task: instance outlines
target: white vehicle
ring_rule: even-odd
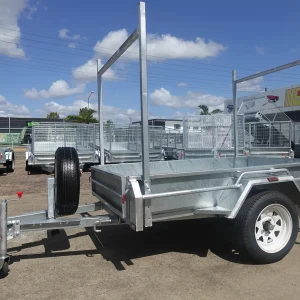
[[[7,173],[14,172],[15,164],[15,159],[14,152],[12,148],[0,148],[0,165],[4,165],[2,166],[6,167]]]

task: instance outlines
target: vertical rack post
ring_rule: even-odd
[[[236,74],[236,70],[233,70],[232,73],[232,85],[233,95],[233,99],[234,125],[234,149],[235,157],[239,156],[238,155],[238,128],[237,109],[237,91]]]
[[[98,94],[98,109],[99,129],[99,137],[100,157],[100,164],[103,165],[104,165],[104,152],[103,127],[103,111],[102,92],[102,74],[99,74],[101,63],[100,59],[98,59],[97,62],[97,74]]]
[[[144,192],[145,194],[150,193],[150,175],[149,152],[149,141],[148,137],[149,133],[148,126],[148,106],[147,83],[147,54],[146,31],[146,24],[145,3],[140,1],[139,6],[139,49],[140,71],[140,91],[141,113],[142,135],[142,168],[143,174]]]
[[[1,269],[4,263],[7,258],[7,200],[1,200],[0,203],[0,269]]]

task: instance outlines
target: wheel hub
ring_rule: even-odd
[[[262,222],[263,228],[264,231],[270,233],[273,229],[274,231],[275,225],[271,224],[275,221],[271,220],[267,220],[269,221]]]

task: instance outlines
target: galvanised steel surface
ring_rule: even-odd
[[[105,163],[139,162],[142,158],[142,129],[140,125],[120,124],[111,123],[109,124],[103,124],[103,143],[104,147]],[[148,135],[149,139],[148,143],[149,147],[149,153],[150,161],[161,160],[162,156],[162,127],[158,126],[149,126],[149,133]],[[100,140],[99,139],[99,127],[100,126],[96,125],[96,141]],[[97,149],[101,148],[97,143]]]
[[[7,200],[0,200],[0,269],[1,269],[5,261],[7,261],[9,258],[7,254]]]
[[[141,183],[142,175],[141,163],[100,166],[92,167],[92,186],[93,194],[97,197],[112,211],[129,222],[138,230],[143,230],[143,225],[158,221],[178,219],[207,217],[207,209],[214,212],[214,215],[218,215],[218,210],[211,208],[218,207],[224,216],[225,209],[227,212],[226,217],[234,218],[240,206],[247,196],[253,185],[258,186],[275,183],[269,183],[268,178],[277,175],[281,183],[290,182],[297,190],[300,176],[300,160],[285,158],[261,157],[249,157],[218,158],[205,158],[192,160],[156,162],[150,163],[151,194],[145,196],[142,192],[143,187]],[[147,220],[136,211],[137,206],[143,207],[147,200],[150,208]],[[147,215],[146,210],[142,209],[143,216]],[[286,189],[282,186],[282,192]],[[235,206],[240,202],[239,207]],[[144,218],[143,223],[140,218]]]
[[[95,163],[99,163],[99,157],[95,148],[95,142],[96,136],[95,125],[89,124],[65,123],[40,123],[32,126],[32,144],[27,146],[26,156],[26,160],[28,160],[28,165],[45,165],[54,164],[55,152],[59,147],[72,147],[77,150],[80,164]]]
[[[210,115],[190,116],[183,119],[183,155],[181,155],[181,159],[188,159],[204,157],[234,156],[234,146],[233,116],[228,114],[217,114],[215,115]],[[243,155],[245,144],[245,129],[244,116],[239,114],[238,119],[239,149],[239,155]]]
[[[100,70],[99,69],[100,63],[98,59],[97,83],[98,81],[98,101],[99,125],[100,135],[99,139],[100,149],[100,162],[103,166],[105,162],[104,147],[100,146],[104,144],[103,138],[104,134],[103,129],[103,110],[102,87],[102,76],[114,62],[118,60],[131,45],[138,39],[139,41],[139,56],[140,78],[140,98],[141,112],[142,134],[142,154],[143,178],[145,190],[143,191],[146,193],[150,191],[149,170],[149,165],[150,157],[149,159],[148,120],[148,102],[147,79],[147,52],[146,29],[146,21],[145,2],[139,2],[139,24],[138,29],[135,30],[112,56]]]
[[[238,115],[237,106],[237,84],[261,77],[290,68],[300,65],[300,60],[298,60],[267,70],[248,76],[238,79],[236,77],[236,70],[232,70],[232,81],[233,101],[234,125],[234,129],[235,149],[235,156],[238,156],[238,133],[237,126],[238,128],[237,121],[237,113]]]
[[[260,122],[250,122],[246,124],[246,137],[245,148],[249,150],[249,155],[288,155],[291,148],[291,144],[293,139],[293,133],[294,135],[292,128],[295,126],[289,121],[285,121],[281,122],[277,121],[271,121],[269,122],[265,121]]]

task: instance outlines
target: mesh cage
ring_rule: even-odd
[[[246,123],[246,130],[249,134],[248,136],[251,141],[248,141],[250,148],[255,147],[285,147],[290,148],[291,142],[294,139],[292,138],[293,132],[292,127],[292,122],[258,122],[254,123]]]
[[[183,126],[184,130],[183,139],[184,149],[200,149],[207,150],[214,149],[219,150],[234,149],[234,135],[233,124],[234,124],[232,115],[221,115],[204,115],[188,117],[184,118]],[[244,116],[239,114],[238,119],[238,136],[239,148],[244,148]]]
[[[104,149],[110,151],[141,151],[142,139],[142,131],[140,125],[118,124],[110,123],[112,124],[104,124],[103,127],[104,145]],[[161,148],[162,144],[162,127],[158,126],[149,126],[149,149],[156,149]],[[99,144],[99,126],[97,123],[96,128],[96,144]]]
[[[63,123],[40,123],[32,127],[32,153],[50,153],[55,152],[58,147],[73,147],[77,150],[82,150],[89,149],[93,150],[95,145],[95,125],[85,124]]]
[[[163,131],[162,136],[162,146],[166,148],[182,149],[183,147],[183,135],[182,131],[179,130],[167,129]]]

